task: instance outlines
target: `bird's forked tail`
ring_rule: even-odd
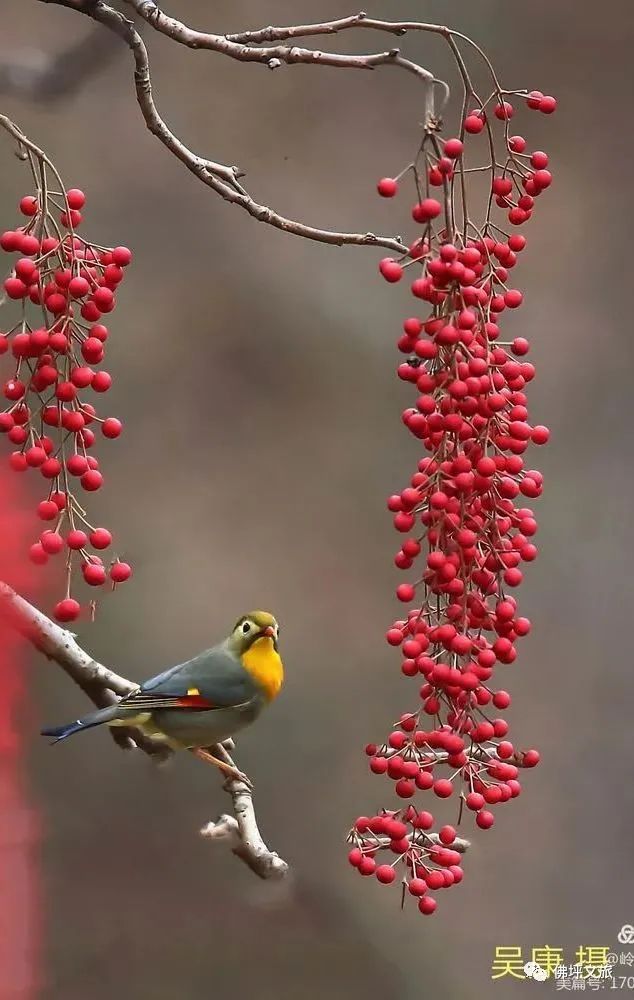
[[[41,735],[52,737],[53,744],[65,739],[70,736],[82,730],[94,727],[108,722],[115,718],[117,713],[117,705],[112,705],[91,713],[76,721],[58,727],[42,729]]]

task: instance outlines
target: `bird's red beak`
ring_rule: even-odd
[[[275,637],[275,631],[273,626],[266,626],[261,632],[262,636],[269,637]]]

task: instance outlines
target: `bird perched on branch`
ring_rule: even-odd
[[[279,625],[272,614],[262,611],[253,611],[241,617],[226,640],[187,661],[173,667],[147,681],[116,704],[91,713],[69,724],[42,730],[42,735],[53,737],[55,743],[83,730],[105,724],[110,727],[126,726],[139,728],[149,735],[164,742],[173,750],[188,749],[201,759],[213,764],[232,777],[245,780],[245,776],[235,768],[212,754],[207,748],[232,736],[257,718],[264,707],[277,696],[283,682],[283,665],[278,652]]]

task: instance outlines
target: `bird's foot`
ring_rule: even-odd
[[[203,748],[192,748],[192,752],[200,759],[206,762],[214,764],[217,767],[231,780],[243,782],[249,789],[253,789],[253,784],[245,774],[233,765],[213,755],[207,750]]]
[[[253,783],[245,773],[236,768],[228,766],[226,773],[229,781],[238,781],[244,783],[250,791],[253,789]]]

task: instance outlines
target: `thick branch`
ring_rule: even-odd
[[[120,696],[128,694],[139,686],[131,682],[98,663],[76,643],[73,634],[56,624],[11,589],[7,584],[0,581],[0,601],[3,609],[14,626],[41,652],[59,664],[70,677],[82,688],[97,686],[109,689]]]
[[[6,583],[0,581],[0,618],[23,635],[41,652],[60,666],[97,706],[113,704],[120,697],[136,689],[137,685],[97,662],[77,644],[73,635],[52,621],[9,587]],[[230,839],[232,851],[261,878],[281,877],[287,873],[288,865],[274,852],[267,848],[259,832],[250,788],[244,782],[232,780],[226,782],[224,787],[232,797],[235,818],[224,816],[215,824],[209,823],[202,832],[213,839]],[[164,756],[169,752],[158,742],[135,730],[113,729],[112,733],[124,747],[137,746],[148,754]],[[212,749],[235,768],[235,764],[224,746],[220,745]]]

